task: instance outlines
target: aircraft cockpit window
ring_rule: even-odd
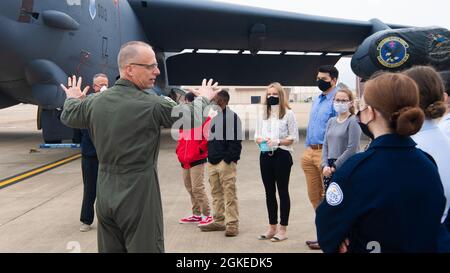
[[[20,13],[18,20],[20,22],[28,23],[31,21],[31,17],[29,13],[32,12],[33,5],[33,1],[31,0],[26,0],[22,2],[22,5]]]
[[[19,16],[18,21],[24,23],[30,23],[32,19],[33,18],[37,20],[39,17],[39,13],[33,12],[33,0],[23,0],[22,3]]]

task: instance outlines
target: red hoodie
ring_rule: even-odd
[[[197,127],[192,129],[185,130],[181,129],[179,131],[179,137],[178,144],[176,148],[176,153],[178,157],[179,161],[184,169],[188,169],[192,167],[206,162],[208,155],[208,148],[207,150],[209,126],[211,118],[208,117],[201,127]]]

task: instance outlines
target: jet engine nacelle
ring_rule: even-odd
[[[42,129],[44,141],[47,143],[58,143],[62,140],[74,138],[74,130],[63,125],[60,120],[61,110],[62,107],[66,98],[64,90],[60,87],[60,83],[65,83],[67,80],[67,74],[57,65],[51,61],[43,59],[39,59],[29,62],[25,71],[26,78],[28,83],[32,89],[32,94],[40,107],[38,117],[38,123]]]
[[[450,31],[446,29],[434,27],[432,28],[410,28],[394,30],[392,29],[377,32],[364,40],[352,57],[351,66],[354,73],[363,79],[367,80],[371,75],[380,70],[389,71],[398,71],[406,69],[416,65],[433,65],[438,71],[450,69]]]
[[[32,93],[39,105],[45,109],[55,109],[63,106],[66,97],[65,92],[60,88],[60,83],[65,83],[67,80],[67,74],[57,65],[51,61],[42,59],[37,59],[28,64],[25,72],[27,81],[32,88]]]

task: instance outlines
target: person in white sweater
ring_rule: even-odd
[[[441,222],[445,222],[448,214],[450,203],[450,170],[448,162],[450,151],[450,140],[437,125],[438,121],[446,112],[446,106],[444,102],[444,86],[441,78],[437,72],[432,67],[426,66],[416,66],[404,72],[405,74],[413,79],[419,87],[420,95],[420,106],[425,114],[425,121],[420,131],[411,138],[419,145],[416,146],[432,156],[437,165],[439,173],[444,189],[446,200],[446,206]]]

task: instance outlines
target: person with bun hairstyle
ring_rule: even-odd
[[[413,140],[417,143],[419,148],[431,155],[437,164],[440,176],[444,189],[447,202],[445,210],[442,217],[441,222],[444,223],[447,217],[450,205],[450,170],[448,160],[450,157],[450,140],[438,126],[438,121],[446,112],[446,107],[444,95],[445,89],[444,85],[440,76],[435,69],[429,66],[417,66],[403,72],[415,81],[418,86],[420,95],[420,106],[425,114],[425,121],[421,129],[416,135],[412,136]]]
[[[425,119],[423,112],[419,107],[419,91],[414,81],[404,74],[382,73],[366,82],[364,94],[359,103],[357,115],[363,132],[373,135],[373,140],[366,151],[352,156],[334,173],[332,182],[327,189],[325,199],[318,208],[316,214],[316,224],[319,243],[325,253],[339,252],[367,253],[394,252],[437,252],[442,213],[445,207],[445,197],[437,168],[431,157],[416,147],[416,143],[410,137],[419,131]]]
[[[447,105],[447,109],[446,113],[440,120],[438,124],[439,128],[450,138],[450,71],[442,71],[441,70],[440,75],[443,81],[445,89],[444,97]],[[447,218],[445,222],[446,227],[450,232],[450,217],[449,213],[447,213]],[[449,210],[448,212],[450,212],[450,208]]]

